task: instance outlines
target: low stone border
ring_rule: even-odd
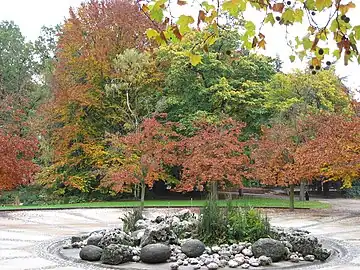
[[[120,265],[108,265],[97,262],[88,262],[67,254],[71,252],[62,248],[65,243],[68,239],[68,237],[51,242],[45,242],[38,246],[38,255],[50,260],[60,262],[63,264],[77,266],[86,269],[96,269],[100,268],[115,269],[142,270],[149,270],[153,269],[162,270],[168,270],[170,263],[156,264],[151,265],[142,263],[127,263]],[[296,269],[300,270],[305,269],[319,269],[343,264],[346,261],[350,261],[355,258],[359,251],[354,250],[354,247],[341,241],[330,240],[330,239],[318,237],[318,238],[324,246],[333,250],[331,255],[326,262],[322,262],[318,261],[309,263],[308,262],[292,263],[274,263],[270,266],[249,267],[252,269],[257,269],[261,270],[270,269]],[[191,267],[186,268],[184,266],[180,269],[191,269]],[[227,267],[222,269],[226,270],[231,268]]]

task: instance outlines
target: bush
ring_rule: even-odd
[[[360,180],[357,180],[352,182],[352,187],[343,190],[345,197],[350,198],[359,198],[360,196]]]
[[[263,237],[268,237],[270,233],[270,224],[266,215],[255,209],[251,208],[237,208],[232,210],[229,215],[229,240],[232,241],[236,240],[247,241],[253,242]]]
[[[270,233],[270,224],[266,215],[255,209],[251,208],[246,208],[236,207],[228,203],[227,207],[223,208],[219,207],[216,201],[210,199],[201,210],[200,221],[198,225],[198,237],[205,243],[210,245],[212,244],[233,243],[241,241],[255,241],[263,237],[268,237]]]
[[[135,231],[135,225],[138,220],[143,219],[142,212],[140,209],[141,208],[134,208],[133,210],[125,214],[123,218],[120,219],[123,221],[123,228],[124,232],[130,232]]]

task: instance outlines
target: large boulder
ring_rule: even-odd
[[[258,240],[252,245],[252,251],[255,257],[265,256],[269,257],[275,262],[279,261],[284,257],[286,252],[285,245],[280,241],[269,238],[262,238]]]
[[[112,265],[116,265],[130,261],[132,257],[132,251],[130,247],[128,246],[116,244],[111,244],[106,247],[103,250],[101,258],[102,263]]]
[[[190,239],[183,243],[183,244],[181,247],[182,252],[188,256],[189,257],[198,257],[202,255],[205,249],[205,247],[204,243],[197,239]]]
[[[331,251],[323,248],[316,237],[311,235],[308,231],[296,229],[289,228],[289,229],[275,227],[272,228],[273,234],[277,239],[285,242],[286,241],[290,243],[292,247],[292,252],[297,252],[304,256],[311,255],[315,255],[315,258],[324,261],[331,255]]]
[[[134,242],[131,236],[126,233],[119,228],[114,228],[116,229],[111,229],[105,232],[105,233],[101,240],[99,241],[98,246],[102,248],[104,248],[112,244],[117,244],[131,246],[135,243],[132,242]]]
[[[87,245],[91,245],[98,246],[100,242],[103,237],[103,236],[104,235],[95,233],[91,235],[87,240]]]
[[[84,246],[80,251],[79,255],[82,260],[91,261],[99,261],[101,257],[103,250],[102,248],[92,245],[86,245],[88,246]]]
[[[140,256],[141,261],[145,263],[161,263],[165,262],[170,258],[171,254],[171,250],[169,246],[164,244],[158,243],[154,244],[151,244],[147,245],[141,249]]]
[[[143,237],[142,237],[140,242],[140,246],[143,247],[149,244],[159,243],[170,244],[178,244],[178,239],[176,234],[170,229],[170,225],[164,222],[161,222],[163,223],[150,225],[145,229]]]
[[[134,245],[137,246],[139,246],[142,238],[143,238],[145,231],[145,229],[141,229],[139,230],[134,231],[131,233],[131,237],[132,237],[134,241]]]

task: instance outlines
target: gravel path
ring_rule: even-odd
[[[0,212],[0,270],[14,269],[18,270],[35,269],[73,270],[88,269],[102,269],[62,260],[48,252],[48,247],[51,242],[68,236],[108,227],[114,227],[120,224],[120,217],[127,209],[74,209],[70,210],[56,210]],[[321,238],[325,238],[324,243],[341,253],[343,257],[322,265],[311,267],[311,269],[340,269],[338,270],[360,269],[360,200],[333,199],[328,201],[333,205],[332,209],[318,210],[300,210],[292,213],[286,210],[267,210],[268,214],[273,225],[288,227],[304,228]],[[179,209],[146,209],[146,215],[151,216],[161,213],[169,213]]]

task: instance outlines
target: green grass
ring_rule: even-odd
[[[137,201],[122,201],[120,202],[94,202],[70,204],[41,205],[17,206],[0,206],[0,211],[8,210],[47,209],[60,209],[83,208],[105,208],[109,207],[122,208],[137,207],[141,204]],[[232,200],[233,205],[239,206],[262,207],[278,207],[289,208],[289,200],[281,198],[272,198],[254,197],[248,196],[250,197],[244,197],[240,199]],[[206,200],[173,200],[169,201],[159,200],[149,200],[145,202],[145,207],[197,207],[204,206]],[[295,208],[307,208],[316,209],[329,208],[330,204],[317,201],[295,201]],[[219,200],[218,202],[220,206],[226,206],[227,202],[226,200]]]

